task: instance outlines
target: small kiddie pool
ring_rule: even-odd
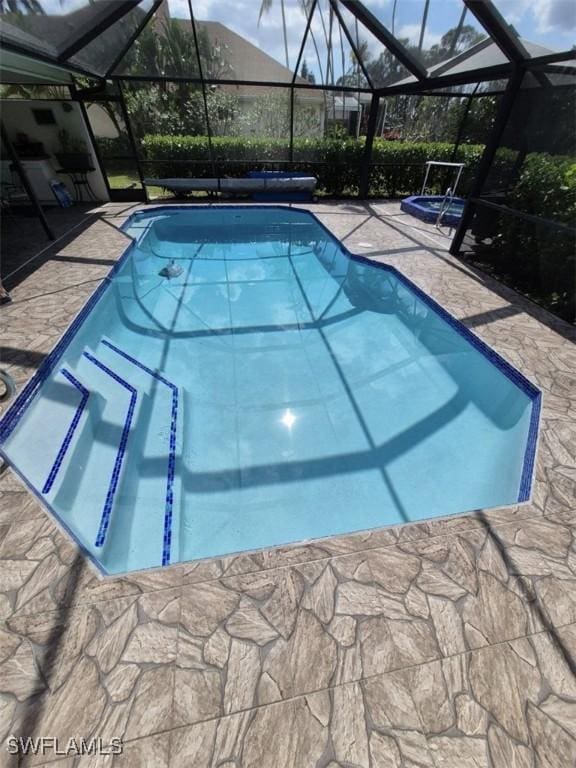
[[[444,200],[444,196],[434,196],[420,195],[405,198],[401,203],[401,210],[429,223],[436,223],[442,204]],[[462,216],[465,202],[462,198],[455,197],[451,200],[450,204],[442,217],[441,224],[448,226],[457,226]]]
[[[352,255],[310,212],[277,206],[169,207],[140,210],[124,227],[133,242],[0,422],[0,453],[105,573],[117,573],[526,501],[530,492],[540,400],[538,389],[393,267]]]

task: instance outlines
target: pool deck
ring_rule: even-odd
[[[449,256],[447,239],[430,226],[401,213],[398,204],[344,202],[297,206],[312,209],[351,251],[394,265],[539,386],[544,396],[533,500],[527,504],[401,526],[104,579],[9,470],[0,475],[0,765],[116,766],[268,768],[570,768],[576,759],[576,331],[503,286]],[[130,207],[111,203],[87,214],[84,223],[7,281],[14,302],[0,309],[2,365],[23,386],[129,242],[119,229]],[[56,737],[62,751],[70,738],[124,739],[122,756],[63,757],[51,749],[20,762],[5,751],[4,741],[10,735]]]

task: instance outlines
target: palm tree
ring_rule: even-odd
[[[285,7],[284,0],[280,0],[281,9],[282,24],[285,58],[286,67],[289,69],[289,59],[287,37],[287,30],[285,14]],[[273,6],[274,0],[262,0],[258,20],[258,25],[259,25],[263,15],[269,13]]]
[[[423,47],[425,31],[426,27],[430,0],[426,0],[422,18],[421,27],[418,46],[418,52],[421,53]]]
[[[322,63],[319,50],[313,30],[310,24],[309,32],[315,52],[319,70],[321,83],[325,82]],[[307,20],[312,10],[313,0],[300,0],[300,7]],[[329,68],[328,70],[326,80],[328,83],[329,72]]]

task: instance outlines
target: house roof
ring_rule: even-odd
[[[226,51],[225,58],[232,71],[229,79],[261,81],[266,80],[272,82],[291,83],[294,75],[292,71],[271,56],[243,37],[219,22],[198,20],[197,25],[199,30],[205,30],[210,41],[224,47]],[[297,75],[296,81],[302,83],[307,82]],[[178,20],[187,25],[191,24],[185,20]]]
[[[428,71],[428,77],[433,78],[443,76],[463,73],[507,64],[508,60],[497,44],[488,38],[480,42],[463,52],[446,61],[431,67]],[[541,56],[546,56],[555,52],[540,45],[521,38],[520,41],[529,58],[535,58]],[[404,85],[418,81],[413,75],[393,84],[396,86]]]
[[[199,32],[203,30],[214,47],[219,47],[225,50],[224,59],[229,67],[229,71],[221,75],[222,79],[245,81],[266,81],[290,84],[294,78],[294,72],[255,45],[220,22],[197,20],[196,24]],[[240,85],[222,85],[221,87],[243,95],[250,95],[257,96],[262,94],[263,86],[251,85],[244,82]],[[317,102],[323,98],[322,89],[307,89],[300,98]],[[185,26],[191,27],[191,21],[184,19],[171,19]],[[296,83],[306,84],[308,81],[297,75],[295,79]],[[269,88],[263,88],[269,92]]]

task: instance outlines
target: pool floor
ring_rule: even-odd
[[[127,230],[137,241],[69,345],[3,447],[8,458],[106,571],[111,573],[265,547],[517,502],[526,489],[526,456],[535,399],[393,272],[350,258],[312,217],[302,212],[255,208],[146,214],[132,219]],[[176,267],[174,278],[159,274],[168,266]]]

